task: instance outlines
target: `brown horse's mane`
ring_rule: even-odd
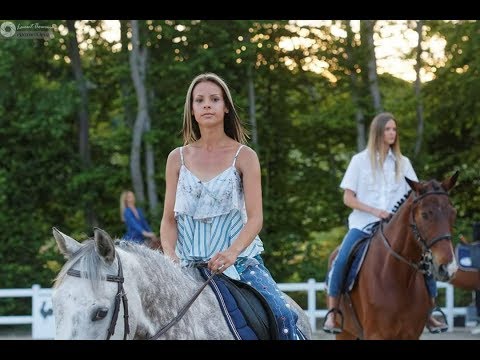
[[[370,238],[374,236],[378,231],[380,229],[380,225],[382,222],[389,223],[393,217],[393,216],[399,209],[403,203],[407,200],[410,195],[412,191],[411,188],[395,205],[391,212],[391,216],[387,219],[382,220],[371,223],[366,226],[367,227],[372,226],[370,227],[370,231],[371,233]]]
[[[400,199],[394,207],[392,211],[392,214],[396,213],[400,207],[408,198],[412,191],[411,188],[404,196],[402,199]]]

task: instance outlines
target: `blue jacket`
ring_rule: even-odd
[[[133,241],[140,244],[144,242],[144,237],[142,234],[143,231],[151,232],[151,229],[146,220],[141,209],[137,208],[139,219],[136,218],[132,210],[127,207],[124,211],[125,225],[126,223],[127,231],[123,237],[124,239]]]

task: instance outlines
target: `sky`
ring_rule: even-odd
[[[418,37],[415,30],[408,28],[407,24],[408,20],[390,21],[377,20],[376,27],[380,30],[380,34],[374,38],[376,56],[377,58],[377,70],[379,74],[388,73],[405,80],[411,82],[415,81],[416,74],[414,69],[415,63],[415,59],[405,59],[405,55],[411,51],[411,49],[417,46]],[[426,51],[423,57],[431,56],[435,62],[442,63],[444,58],[444,54],[445,40],[438,38],[433,38],[427,43],[422,44],[423,49],[429,48],[430,56]],[[105,31],[103,35],[108,41],[119,41],[120,37],[120,25],[118,20],[105,20]],[[295,20],[296,25],[310,25],[315,26],[328,25],[332,25],[332,20]],[[421,69],[421,79],[423,83],[434,79],[434,73]],[[310,64],[311,71],[320,72],[325,70],[325,65],[320,62]],[[334,26],[332,32],[337,36],[346,37],[346,33],[341,29]],[[353,32],[358,32],[360,23],[359,20],[352,20],[351,23]],[[290,41],[280,45],[288,48],[294,46],[294,42]]]
[[[409,20],[387,21],[381,20],[377,20],[375,29],[379,29],[379,34],[374,36],[375,51],[377,60],[377,72],[381,74],[386,72],[405,80],[411,82],[415,81],[416,75],[414,67],[416,62],[414,59],[405,59],[406,56],[412,49],[417,47],[418,36],[415,30],[408,28],[407,24]],[[438,38],[433,38],[427,42],[422,43],[422,50],[429,49],[429,53],[425,52],[422,57],[425,60],[428,56],[432,57],[435,62],[441,64],[445,57],[444,50],[446,43],[444,39]],[[309,25],[313,26],[332,25],[332,20],[296,20],[297,25]],[[435,74],[421,69],[420,75],[422,82],[433,80]],[[346,32],[339,28],[333,25],[332,33],[337,36],[346,37]],[[360,20],[351,20],[351,24],[353,32],[359,32]]]

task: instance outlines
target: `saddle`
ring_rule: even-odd
[[[367,236],[358,240],[349,253],[347,263],[342,279],[341,292],[346,293],[350,292],[355,284],[357,277],[369,248],[371,242],[372,236]],[[328,275],[326,281],[328,287]]]
[[[456,255],[459,266],[465,270],[475,270],[473,269],[480,270],[480,242],[474,242],[470,244],[459,243],[456,248]]]
[[[256,289],[245,283],[237,280],[232,279],[223,274],[218,274],[213,277],[211,287],[220,303],[222,310],[227,318],[227,322],[235,336],[240,339],[277,340],[279,339],[278,327],[273,312],[265,299]],[[199,268],[200,272],[204,278],[207,278],[210,272],[205,268]],[[232,329],[234,324],[237,329]],[[254,334],[251,334],[252,330]]]

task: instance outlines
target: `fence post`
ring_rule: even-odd
[[[41,289],[40,285],[34,284],[32,287],[32,339],[53,339],[55,336],[55,326],[51,295],[52,297],[52,289]]]
[[[316,332],[316,289],[315,287],[316,283],[315,279],[311,278],[309,278],[307,284],[308,282],[308,315],[311,327],[313,332]]]
[[[454,289],[453,285],[447,283],[446,286],[446,301],[447,315],[447,319],[449,327],[449,332],[452,332],[454,327]]]

